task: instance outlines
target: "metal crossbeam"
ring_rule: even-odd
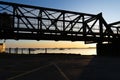
[[[0,39],[24,39],[43,40],[66,40],[77,41],[81,41],[98,42],[111,41],[115,39],[119,39],[120,37],[118,36],[119,32],[118,28],[116,32],[112,29],[111,25],[108,25],[102,16],[102,13],[96,15],[92,14],[83,13],[70,11],[54,9],[41,7],[33,6],[29,5],[19,4],[7,2],[0,1]]]

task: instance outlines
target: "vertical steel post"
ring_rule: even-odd
[[[101,20],[102,16],[102,13],[100,13],[100,15],[99,13],[97,17],[99,18],[99,29],[100,39],[98,43],[101,44],[102,44],[103,38],[103,29],[102,18]]]
[[[63,15],[63,33],[65,30],[65,13],[63,12],[62,11]]]
[[[40,21],[39,19],[40,23],[39,22],[40,26],[39,24],[40,27],[40,34],[42,30],[42,14],[43,10],[41,8],[40,10],[39,17]]]
[[[83,30],[83,36],[86,37],[86,24],[84,19],[85,19],[83,15],[82,14],[82,18]]]
[[[15,21],[15,14],[16,6],[14,4],[13,9],[13,18],[12,29],[16,28],[15,27],[15,23],[14,25]]]

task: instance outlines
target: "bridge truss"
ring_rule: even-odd
[[[106,22],[102,16],[102,13],[96,14],[98,15],[83,13],[70,11],[54,9],[41,7],[34,6],[21,4],[12,3],[0,1],[0,39],[15,39],[17,40],[21,39],[42,40],[54,40],[56,41],[61,40],[80,41],[86,41],[87,43],[94,42],[102,42],[107,41],[107,42],[115,40],[117,40],[120,38],[119,35],[119,26],[113,26],[118,24],[119,23],[115,23],[107,24]]]

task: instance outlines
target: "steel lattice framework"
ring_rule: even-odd
[[[117,40],[120,38],[119,35],[119,26],[113,26],[118,24],[117,22],[115,23],[107,24],[103,17],[102,18],[102,13],[100,13],[96,15],[70,11],[62,10],[47,8],[40,7],[27,5],[21,4],[12,3],[0,1],[0,39],[16,39],[16,40],[20,39],[24,39],[43,40],[61,40],[80,41],[87,41],[88,43],[91,42],[100,42]]]

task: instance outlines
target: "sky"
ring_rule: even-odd
[[[37,6],[44,7],[59,9],[72,11],[85,13],[96,14],[103,12],[102,13],[104,18],[107,22],[108,23],[115,22],[120,20],[120,4],[119,6],[120,0],[0,0],[0,1],[4,1],[18,3],[24,4]],[[69,48],[74,47],[82,47],[95,46],[93,45],[87,45],[85,46],[83,42],[77,41],[79,42],[61,41],[56,41],[58,42],[52,41],[42,41],[28,40],[30,41],[26,40],[17,40],[19,41],[11,40],[7,40],[6,43],[7,47],[66,47],[64,48],[69,47]]]

